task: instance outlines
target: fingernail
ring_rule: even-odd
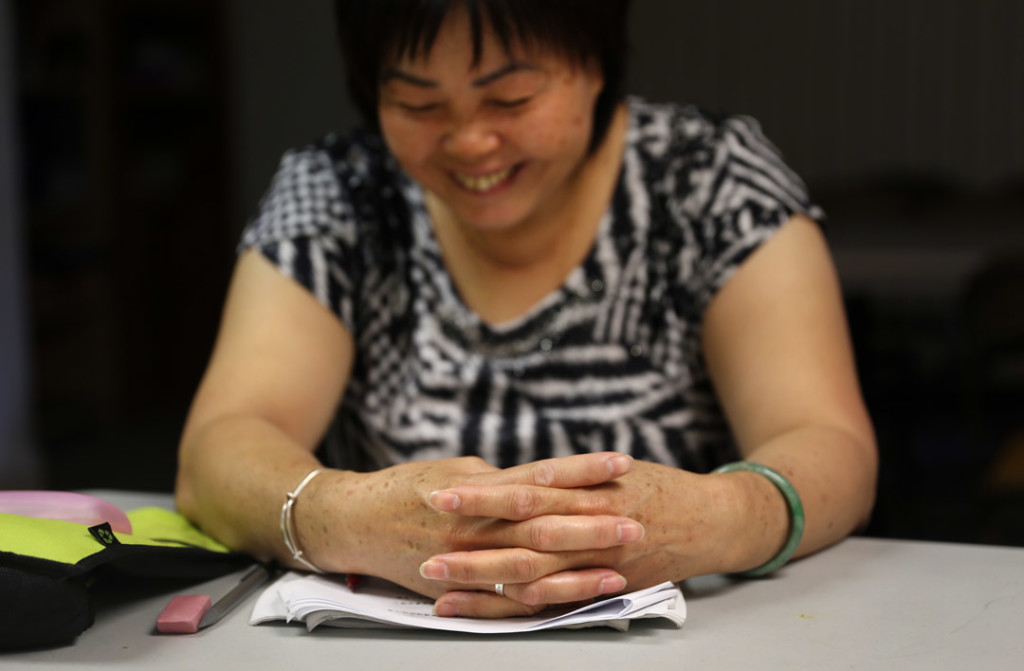
[[[635,542],[640,540],[644,537],[645,531],[643,526],[635,522],[620,523],[617,528],[619,541],[623,543]]]
[[[429,560],[421,564],[419,570],[422,577],[427,579],[440,580],[445,580],[449,578],[449,573],[447,565],[439,561]]]
[[[610,476],[617,477],[630,471],[633,464],[632,458],[627,455],[618,455],[608,459],[606,462],[606,468],[608,469]]]
[[[431,506],[438,510],[445,511],[454,511],[458,509],[461,503],[460,498],[457,494],[449,491],[435,491],[430,494],[428,499]]]
[[[626,585],[626,579],[623,577],[619,575],[602,579],[599,585],[600,593],[605,594],[613,593],[622,591]]]
[[[458,610],[455,604],[445,601],[435,603],[434,610],[434,615],[441,617],[454,617],[458,615]]]

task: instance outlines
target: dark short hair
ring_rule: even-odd
[[[579,65],[597,61],[602,71],[605,85],[595,104],[590,150],[594,150],[603,140],[617,105],[624,97],[627,43],[627,17],[630,0],[334,0],[337,31],[346,69],[349,92],[368,128],[380,132],[377,113],[379,80],[387,59],[394,57],[416,57],[429,52],[449,11],[460,3],[469,11],[475,62],[481,57],[483,22],[487,21],[506,50],[517,44],[550,49]]]

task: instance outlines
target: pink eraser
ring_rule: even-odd
[[[202,617],[212,605],[210,595],[182,595],[173,597],[157,618],[156,629],[162,633],[194,633],[198,631],[200,621]]]

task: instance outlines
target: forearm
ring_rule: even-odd
[[[631,587],[641,588],[667,580],[678,581],[703,574],[740,572],[760,566],[776,556],[789,538],[791,519],[788,505],[777,487],[763,475],[744,471],[698,475],[679,468],[639,461],[633,471],[619,481],[612,509],[643,524],[647,533],[642,542],[607,553],[596,553],[591,564],[612,567],[626,576]],[[842,430],[824,427],[803,427],[780,435],[751,451],[744,458],[774,468],[790,481],[800,496],[805,514],[805,529],[796,556],[808,554],[839,541],[867,521],[874,500],[876,461],[873,443]]]
[[[208,533],[232,548],[262,559],[274,559],[289,567],[309,569],[292,557],[282,538],[281,511],[286,498],[313,469],[323,468],[313,454],[272,423],[252,416],[226,416],[209,422],[193,431],[187,431],[181,445],[176,497],[178,509]],[[439,514],[426,506],[426,478],[437,462],[422,462],[371,473],[325,469],[303,488],[292,509],[295,537],[304,557],[320,570],[330,573],[356,573],[378,575],[423,592],[417,570],[429,549],[444,549],[447,538]],[[461,464],[464,472],[479,471],[483,466]]]
[[[877,472],[877,457],[872,436],[859,436],[838,428],[810,426],[797,429],[781,435],[756,448],[744,458],[774,468],[789,480],[799,494],[805,512],[805,529],[795,556],[806,555],[839,541],[867,522],[874,503]],[[730,554],[728,571],[744,570],[758,566],[775,556],[787,539],[790,528],[790,511],[781,493],[767,478],[749,471],[716,475],[731,488],[740,503],[732,514],[737,516],[739,534],[734,554]]]
[[[271,423],[254,417],[236,415],[219,418],[186,433],[181,445],[175,495],[178,509],[206,532],[232,548],[263,559],[276,559],[292,564],[283,542],[280,529],[280,514],[287,492],[292,491],[307,474],[320,465],[312,453],[295,442]],[[317,543],[309,523],[318,493],[338,472],[321,473],[305,490],[294,508],[299,540],[309,545]]]

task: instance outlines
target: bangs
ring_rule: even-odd
[[[461,4],[469,15],[473,55],[472,66],[478,65],[482,56],[485,23],[494,33],[505,52],[509,54],[517,47],[550,50],[579,64],[593,54],[595,46],[576,30],[558,30],[571,27],[569,6],[578,3],[536,2],[497,0],[436,0],[429,2],[418,0],[397,0],[392,3],[394,12],[380,27],[381,33],[376,41],[379,46],[378,60],[383,64],[389,58],[414,60],[427,57],[448,14]]]

